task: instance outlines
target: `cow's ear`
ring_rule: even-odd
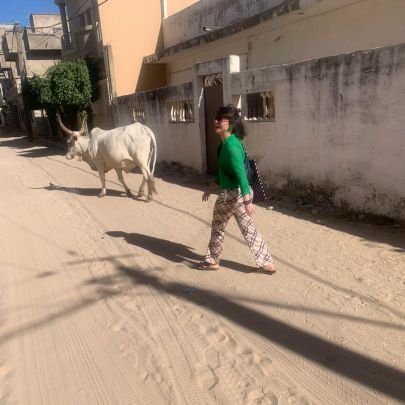
[[[74,141],[77,141],[78,140],[78,136],[76,134],[74,135],[73,136]]]

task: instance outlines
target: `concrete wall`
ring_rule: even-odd
[[[192,66],[198,62],[221,58],[225,55],[236,54],[246,58],[248,68],[250,69],[317,58],[365,49],[402,43],[405,37],[405,25],[402,20],[405,13],[405,1],[399,0],[320,0],[316,2],[299,2],[300,10],[271,19],[262,23],[255,27],[247,29],[236,34],[193,48],[185,50],[167,58],[169,85],[175,85],[191,80]],[[170,18],[163,23],[166,25]]]
[[[6,61],[5,54],[5,44],[3,41],[3,36],[6,32],[7,31],[12,31],[13,29],[13,25],[9,24],[3,24],[5,25],[0,25],[0,67],[5,68],[11,68],[13,73],[13,77],[17,76],[17,69],[15,61]]]
[[[180,86],[167,87],[153,91],[143,92],[128,96],[120,97],[115,100],[115,119],[119,125],[124,125],[133,122],[132,108],[137,105],[144,108],[145,115],[145,119],[144,123],[153,130],[157,138],[158,152],[157,158],[159,162],[163,161],[172,162],[180,162],[185,165],[199,170],[202,164],[201,159],[202,154],[198,131],[195,122],[169,123],[169,117],[167,103],[172,101],[193,99],[193,94],[192,83],[188,83]]]
[[[61,54],[61,36],[53,34],[33,33],[27,31],[24,37],[24,41],[26,52],[55,51],[59,51]]]
[[[166,2],[167,12],[167,16],[169,17],[177,13],[182,11],[188,7],[200,1],[205,1],[203,0],[165,0]]]
[[[30,24],[33,32],[52,34],[58,34],[58,36],[61,36],[61,26],[59,25],[51,27],[53,25],[61,23],[61,16],[58,14],[31,14],[30,19]]]
[[[396,46],[347,54],[293,64],[246,71],[232,75],[231,86],[233,94],[243,94],[265,90],[274,90],[276,118],[274,122],[247,122],[246,126],[249,133],[247,144],[250,154],[259,161],[259,167],[268,182],[278,188],[291,187],[314,193],[317,197],[326,195],[336,203],[352,209],[405,219],[405,173],[404,166],[405,144],[404,130],[405,126],[405,44]]]
[[[95,6],[94,1],[92,0],[66,0],[66,7],[67,15],[69,20],[68,24],[71,33],[81,30],[83,26],[80,18],[75,18],[71,19],[70,16],[77,16],[81,14],[91,7]],[[92,10],[93,20],[96,11]]]
[[[130,94],[136,90],[140,91],[165,85],[166,81],[166,74],[163,66],[156,73],[156,67],[142,66],[143,56],[155,52],[158,46],[160,37],[161,17],[160,1],[140,0],[121,0],[118,7],[115,1],[109,2],[100,7],[100,15],[102,34],[104,45],[111,45],[113,62],[115,74],[115,87],[118,96]]]
[[[244,0],[200,0],[199,2],[166,19],[163,23],[164,42],[166,48],[196,37],[204,34],[203,26],[207,25],[223,27],[259,13],[267,9],[279,5],[286,0],[252,0],[248,1]]]
[[[52,34],[31,33],[28,28],[24,33],[22,39],[22,47],[25,49],[27,76],[38,75],[43,75],[49,67],[53,65],[59,61],[61,57],[61,44],[59,39]],[[0,28],[0,34],[4,31],[4,39],[2,42],[2,51],[0,57],[0,62],[3,67],[11,67],[15,78],[19,75],[19,70],[17,54],[17,33],[13,32],[13,27],[6,29],[6,27]],[[10,62],[5,62],[7,57]]]
[[[101,38],[99,38],[98,24],[99,20],[97,9],[97,4],[96,0],[66,0],[66,9],[69,31],[69,35],[71,43],[69,47],[65,47],[63,54],[63,60],[74,60],[80,58],[84,59],[87,55],[91,55],[94,58],[102,58],[102,47]],[[85,12],[87,16],[85,24],[82,17]]]
[[[235,101],[239,95],[267,91],[275,92],[275,121],[245,121],[248,136],[246,142],[250,155],[258,161],[259,168],[267,184],[279,189],[291,189],[318,199],[326,199],[346,208],[405,220],[405,172],[404,168],[405,142],[405,43],[393,46],[360,51],[290,64],[244,70],[241,62],[242,70],[224,77],[224,86]],[[136,106],[145,111],[145,123],[153,129],[158,139],[159,161],[176,161],[199,170],[206,165],[200,128],[205,123],[198,121],[200,100],[195,85],[201,75],[198,67],[215,65],[216,61],[197,65],[193,69],[193,82],[118,98],[115,105],[116,120],[120,126],[133,121],[132,108]],[[169,124],[167,105],[169,101],[194,99],[195,122]],[[244,103],[242,113],[246,116],[246,107]]]
[[[56,59],[54,60],[48,60],[40,58],[36,60],[34,59],[27,59],[26,65],[27,69],[27,75],[31,77],[31,76],[36,75],[40,76],[44,75],[48,68],[55,65],[55,64],[59,62],[60,61]]]

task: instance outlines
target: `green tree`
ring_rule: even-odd
[[[67,126],[73,129],[78,129],[79,124],[78,121],[79,112],[87,111],[91,110],[91,102],[96,100],[98,96],[98,89],[95,91],[99,76],[94,62],[81,60],[77,60],[72,62],[62,62],[48,69],[44,77],[34,76],[24,81],[22,87],[25,109],[28,113],[33,110],[46,110],[53,134],[57,134],[56,117],[57,110],[61,113]]]
[[[78,60],[73,62],[62,62],[48,69],[46,76],[49,80],[49,81],[53,104],[65,106],[75,107],[79,109],[83,109],[89,105],[91,101],[92,93],[91,85],[88,68],[84,60]]]
[[[63,113],[65,121],[70,128],[78,129],[78,113],[89,107],[91,103],[92,94],[92,90],[88,68],[84,60],[77,60],[72,62],[62,62],[48,69],[46,75],[49,80],[50,89],[52,96],[52,101]]]
[[[46,78],[42,78],[38,76],[34,75],[33,77],[25,80],[22,84],[22,93],[24,100],[25,104],[30,110],[45,109],[52,104],[52,96],[49,85],[49,80]]]

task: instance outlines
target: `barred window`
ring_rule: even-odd
[[[181,123],[194,122],[194,113],[193,100],[182,100],[178,101],[173,101],[168,103],[167,105],[169,120],[170,123]]]
[[[247,115],[244,120],[252,120],[250,121],[259,120],[275,120],[275,105],[274,92],[268,91],[264,92],[248,94],[246,98],[247,111]]]
[[[143,106],[139,104],[133,105],[135,106],[130,107],[130,111],[132,114],[134,121],[135,122],[145,123],[145,110]]]

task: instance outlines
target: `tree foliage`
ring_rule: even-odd
[[[28,108],[32,110],[41,109],[46,109],[48,106],[53,104],[52,100],[52,96],[49,84],[49,80],[46,78],[42,78],[38,76],[34,75],[33,77],[25,80],[22,84],[22,92],[25,104]]]
[[[31,109],[44,109],[49,106],[58,107],[73,107],[81,110],[89,106],[93,98],[92,84],[90,80],[89,70],[85,61],[81,60],[73,62],[66,62],[60,63],[48,69],[44,77],[34,76],[24,81],[22,88],[22,92],[26,105]]]
[[[73,128],[77,127],[78,123],[77,121],[78,111],[91,110],[91,102],[94,102],[99,96],[98,88],[99,72],[95,61],[88,59],[86,60],[78,60],[71,62],[62,62],[48,69],[44,77],[34,76],[24,81],[22,85],[22,92],[26,110],[36,110],[41,109],[46,110],[53,132],[56,128],[55,120],[56,112],[59,110],[65,118],[68,125]]]
[[[91,103],[92,93],[92,89],[88,69],[85,61],[81,60],[78,60],[73,62],[66,62],[60,63],[48,69],[46,77],[49,81],[49,85],[52,96],[52,104],[56,105],[74,107],[79,109],[83,109]]]

